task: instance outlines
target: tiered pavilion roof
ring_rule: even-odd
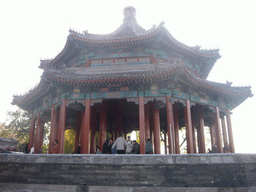
[[[179,42],[168,32],[163,23],[148,30],[143,29],[136,21],[136,10],[132,7],[125,7],[124,12],[124,21],[113,33],[103,35],[93,34],[87,32],[79,33],[71,29],[64,48],[53,60],[42,60],[40,66],[43,72],[39,85],[23,96],[14,96],[13,103],[33,114],[31,125],[30,146],[32,146],[35,122],[40,132],[37,132],[35,144],[37,152],[41,149],[42,121],[52,120],[50,143],[53,143],[54,139],[59,138],[61,149],[58,153],[63,153],[64,143],[64,133],[68,126],[65,118],[74,119],[80,127],[76,128],[77,135],[76,146],[79,139],[79,130],[81,133],[83,154],[89,152],[89,134],[94,134],[97,128],[100,133],[100,145],[104,142],[107,130],[116,134],[124,131],[122,127],[126,126],[126,133],[135,127],[140,130],[141,153],[144,153],[145,137],[149,137],[149,118],[154,119],[150,126],[154,131],[156,153],[160,153],[160,129],[168,134],[168,138],[173,137],[173,141],[169,140],[169,152],[179,153],[179,139],[178,134],[180,126],[186,126],[188,153],[193,153],[195,144],[194,135],[194,127],[197,127],[200,138],[199,152],[205,152],[203,132],[204,127],[203,118],[206,125],[211,127],[212,144],[217,143],[218,151],[222,153],[222,146],[219,119],[226,115],[229,135],[229,142],[234,153],[232,130],[230,120],[230,111],[247,99],[252,96],[251,87],[237,87],[228,82],[226,84],[209,81],[207,78],[216,61],[221,57],[218,49],[204,50],[199,46],[192,47]],[[100,124],[94,125],[89,124],[91,117],[95,122],[97,117]],[[227,140],[227,135],[223,132],[224,144]],[[136,104],[128,104],[128,100],[134,102]],[[94,113],[90,110],[94,104]],[[174,129],[169,131],[169,124]],[[95,142],[90,145],[95,147]],[[123,109],[129,109],[125,113]]]
[[[232,101],[232,109],[239,105],[248,97],[252,96],[250,87],[234,87],[229,83],[225,84],[212,82],[206,79],[216,61],[221,57],[218,49],[210,50],[202,50],[199,46],[193,47],[185,45],[174,38],[165,27],[163,23],[156,27],[155,26],[148,30],[143,29],[137,22],[135,16],[135,8],[129,7],[124,10],[125,16],[122,24],[114,32],[104,35],[89,34],[86,30],[83,34],[71,30],[64,48],[53,60],[42,60],[40,66],[44,71],[40,84],[33,90],[23,96],[14,97],[14,103],[28,110],[28,106],[41,96],[55,84],[61,85],[86,86],[102,85],[115,82],[121,83],[134,83],[136,84],[148,82],[164,82],[174,78],[179,79],[184,83],[199,90],[209,92]],[[142,65],[137,65],[137,61],[122,63],[115,62],[107,65],[92,66],[93,59],[101,59],[102,64],[106,60],[111,58],[114,54],[110,54],[106,51],[119,48],[122,49],[131,48],[131,47],[143,49],[144,53],[143,57],[150,55],[150,62]],[[84,61],[72,62],[78,57],[82,58],[84,53]],[[124,53],[120,53],[120,58],[130,58]],[[94,52],[100,52],[100,56],[95,55]]]

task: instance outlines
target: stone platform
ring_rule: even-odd
[[[180,155],[46,155],[42,154],[38,155],[18,154],[0,154],[0,191],[98,191],[102,192],[115,191],[127,191],[131,192],[140,191],[192,191],[207,191],[211,192],[224,191],[256,191],[256,154],[202,154]]]

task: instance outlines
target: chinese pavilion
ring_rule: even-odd
[[[23,96],[15,96],[12,103],[32,113],[29,147],[35,146],[35,154],[41,150],[43,139],[44,123],[50,121],[51,125],[49,143],[49,153],[53,151],[53,144],[56,138],[59,142],[59,154],[64,153],[65,131],[71,129],[75,131],[75,148],[81,141],[81,152],[85,154],[94,153],[96,143],[95,134],[99,131],[99,145],[101,149],[108,134],[115,138],[120,133],[127,134],[135,130],[139,130],[140,148],[140,153],[145,155],[145,143],[148,138],[152,138],[155,154],[160,154],[161,132],[165,135],[165,141],[169,154],[180,154],[179,139],[179,128],[186,127],[187,153],[205,153],[205,139],[204,126],[210,127],[211,145],[217,145],[217,151],[222,154],[224,145],[229,145],[231,152],[235,152],[230,115],[230,111],[236,107],[252,95],[250,87],[233,87],[229,81],[225,84],[208,81],[207,77],[215,63],[220,58],[219,49],[203,50],[198,46],[194,47],[188,46],[178,41],[168,32],[163,23],[148,30],[143,29],[137,22],[135,17],[136,12],[134,7],[125,7],[123,23],[112,33],[103,35],[92,34],[85,31],[82,34],[70,29],[65,48],[52,60],[42,60],[39,67],[44,70],[39,85]]]

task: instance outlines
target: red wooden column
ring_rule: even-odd
[[[163,154],[167,154],[168,150],[167,149],[167,141],[168,143],[167,138],[167,133],[164,133],[164,145],[165,153]]]
[[[90,150],[89,142],[90,136],[90,127],[91,121],[90,123],[91,109],[91,99],[86,99],[85,102],[85,112],[84,121],[83,125],[81,129],[81,139],[80,137],[81,145],[81,153],[84,154],[89,154]]]
[[[35,140],[34,153],[39,153],[39,150],[40,152],[42,146],[41,141],[42,141],[41,137],[43,137],[42,132],[43,131],[42,128],[42,124],[41,120],[40,113],[37,114],[36,130]]]
[[[64,153],[64,149],[65,135],[66,118],[66,100],[61,100],[60,112],[59,123],[59,138],[58,142],[59,146],[59,154],[63,154]]]
[[[186,126],[186,130],[187,146],[187,153],[191,153],[195,152],[193,150],[193,138],[192,127],[191,112],[190,101],[188,100],[186,100],[186,105],[184,109],[185,109],[185,116]]]
[[[231,111],[227,110],[227,117],[226,115],[227,119],[228,134],[229,138],[229,146],[232,153],[235,153],[235,149],[234,145],[233,134],[232,130],[231,117],[230,112]]]
[[[148,102],[145,106],[145,140],[149,139],[150,137],[150,113],[149,111],[150,107]]]
[[[200,153],[199,149],[200,151],[200,145],[201,147],[200,142],[200,133],[199,128],[198,126],[197,132],[197,136],[198,140],[197,138],[198,149],[198,153]]]
[[[59,106],[56,110],[56,127],[55,140],[59,140],[59,128],[60,114],[60,108]]]
[[[210,130],[211,142],[211,146],[213,149],[213,145],[217,144],[216,143],[215,138],[215,125],[214,124],[210,126]]]
[[[227,136],[226,125],[225,116],[223,115],[222,114],[221,119],[222,130],[223,138],[224,146],[227,146],[228,144]]]
[[[169,154],[174,154],[175,152],[175,144],[174,146],[175,141],[174,126],[173,110],[172,101],[171,103],[170,98],[172,97],[168,96],[166,98],[166,108],[167,112],[166,110],[167,118],[167,126],[168,142],[169,150]]]
[[[175,150],[176,154],[180,154],[180,150],[179,139],[179,122],[178,109],[178,105],[176,102],[174,105],[174,126],[175,142]]]
[[[33,146],[34,139],[35,127],[35,117],[33,114],[31,118],[30,132],[29,139],[28,148],[29,152],[30,150]]]
[[[116,109],[115,114],[115,126],[116,132],[117,138],[121,132],[123,135],[123,110],[122,103],[119,101],[117,101]]]
[[[153,113],[154,109],[153,106],[153,102],[148,103],[149,105],[149,130],[150,128],[149,132],[150,136],[148,137],[151,139],[152,143],[152,147],[154,148],[154,137],[153,139],[154,135],[153,137],[154,133],[153,135],[154,124],[154,120]]]
[[[99,131],[100,133],[99,148],[101,152],[103,149],[103,145],[106,139],[106,126],[107,110],[107,103],[104,101],[103,101],[100,106],[100,120]]]
[[[96,148],[95,144],[96,146],[95,140],[96,140],[95,136],[96,132],[96,107],[94,106],[91,111],[91,140],[90,149],[90,153],[93,154],[95,153]]]
[[[154,101],[153,106],[153,121],[154,137],[154,146],[155,154],[160,154],[160,113],[159,109],[156,108],[155,103]]]
[[[81,150],[81,155],[82,153],[82,141],[83,135],[82,130],[85,126],[85,112],[84,110],[81,114],[81,123],[80,132],[80,136]]]
[[[222,139],[221,134],[220,122],[219,107],[215,107],[215,128],[216,138],[217,152],[219,153],[223,153]]]
[[[198,116],[199,124],[198,128],[199,134],[200,145],[199,146],[199,153],[205,153],[205,143],[204,128],[204,121],[202,111],[202,106],[198,106]]]
[[[76,150],[80,141],[79,140],[80,133],[81,119],[81,112],[77,112],[76,121],[75,136],[75,143],[74,150],[76,153]]]
[[[94,154],[96,150],[96,140],[95,135],[96,137],[96,131],[94,127],[91,131],[91,138],[90,153],[93,154]]]
[[[54,104],[53,106],[52,104],[51,119],[51,126],[50,131],[49,146],[49,152],[51,155],[53,148],[54,150],[54,141],[56,140],[57,124],[57,111]]]
[[[139,122],[140,138],[140,154],[145,154],[145,116],[144,101],[144,97],[139,97]]]
[[[192,127],[193,141],[193,147],[194,153],[197,153],[196,141],[195,126],[195,110],[193,110],[191,111],[192,115]]]
[[[44,131],[44,124],[46,123],[41,121],[40,129],[41,131],[40,139],[40,143],[41,147],[40,145],[40,150],[39,153],[41,151],[42,152],[43,139]]]

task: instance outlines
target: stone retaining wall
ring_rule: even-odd
[[[256,154],[202,154],[180,155],[56,155],[32,154],[34,155],[24,154],[19,155],[13,154],[0,154],[0,183],[31,184],[65,185],[82,186],[95,186],[95,188],[105,186],[127,187],[152,188],[182,188],[186,187],[201,188],[232,188],[255,189],[256,183]]]

